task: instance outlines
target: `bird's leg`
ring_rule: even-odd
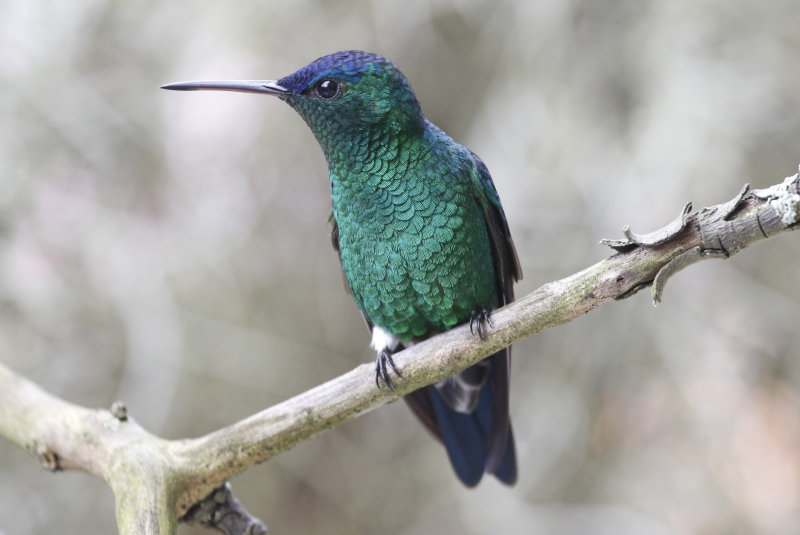
[[[376,385],[380,389],[380,380],[382,380],[390,390],[394,390],[389,371],[394,371],[397,376],[402,378],[402,374],[398,370],[393,360],[392,356],[394,352],[402,348],[399,338],[376,325],[372,327],[372,336],[371,347],[377,351],[375,374]]]
[[[484,331],[486,325],[492,326],[491,311],[484,308],[480,308],[472,311],[469,324],[471,333],[474,335],[476,332],[481,340],[486,340],[486,335]]]
[[[394,391],[394,386],[391,380],[389,371],[390,367],[398,377],[402,378],[402,375],[396,367],[392,358],[392,352],[389,348],[385,347],[380,351],[378,352],[376,360],[375,377],[376,384],[379,389],[381,388],[380,380],[382,379],[385,384],[390,390]]]

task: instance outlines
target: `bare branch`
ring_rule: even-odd
[[[0,365],[0,435],[29,451],[49,470],[80,469],[109,482],[117,501],[117,516],[121,533],[174,533],[179,518],[187,514],[194,505],[209,495],[214,502],[216,490],[234,475],[289,448],[303,440],[465,368],[508,345],[539,332],[567,322],[612,299],[621,299],[651,284],[655,302],[661,298],[666,281],[676,272],[704,258],[725,258],[762,239],[800,227],[800,173],[762,191],[745,188],[731,201],[691,213],[688,205],[675,222],[654,233],[636,235],[626,228],[624,240],[604,240],[618,253],[578,273],[545,285],[496,312],[485,340],[471,334],[467,324],[415,345],[393,357],[403,374],[394,391],[375,389],[373,365],[367,363],[326,383],[232,425],[197,439],[167,441],[147,433],[117,405],[113,411],[91,410],[64,402]],[[260,522],[248,520],[250,528],[258,532]]]

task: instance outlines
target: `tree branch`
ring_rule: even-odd
[[[107,481],[115,494],[120,533],[174,533],[178,520],[207,495],[214,501],[214,491],[234,475],[281,452],[314,435],[468,367],[501,348],[546,329],[567,322],[612,299],[620,299],[652,284],[654,301],[659,302],[670,275],[704,258],[726,258],[758,241],[800,227],[800,172],[769,188],[751,191],[746,186],[733,200],[692,213],[689,204],[676,221],[655,233],[638,235],[625,228],[625,239],[602,241],[617,251],[614,255],[571,276],[546,284],[493,314],[489,336],[483,341],[470,334],[468,326],[462,326],[420,343],[393,357],[403,373],[394,391],[375,389],[373,364],[364,364],[337,378],[225,428],[196,439],[168,441],[149,434],[121,411],[91,410],[64,402],[0,365],[0,435],[30,452],[49,470],[80,469]],[[252,521],[249,528],[257,532],[261,523]]]

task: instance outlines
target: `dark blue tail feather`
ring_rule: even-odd
[[[480,427],[474,414],[466,414],[457,412],[451,409],[434,387],[427,387],[430,395],[440,433],[440,437],[446,449],[453,468],[461,481],[468,487],[472,487],[478,484],[484,472],[485,442],[485,434]]]
[[[475,411],[470,414],[457,412],[450,408],[435,387],[431,386],[426,389],[434,412],[440,438],[445,446],[452,466],[461,481],[470,488],[478,484],[487,468],[487,458],[493,414],[493,396],[491,386],[487,384],[483,388]],[[517,472],[513,436],[509,428],[506,440],[505,452],[501,461],[493,471],[495,476],[503,482],[510,485],[515,483]]]

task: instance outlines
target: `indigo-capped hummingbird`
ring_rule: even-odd
[[[360,51],[344,51],[324,56],[280,80],[208,81],[182,82],[162,86],[174,90],[227,90],[275,95],[295,109],[310,127],[324,152],[328,164],[332,199],[332,241],[340,259],[348,289],[372,332],[371,346],[377,351],[376,378],[392,389],[391,370],[399,376],[391,355],[415,342],[467,322],[483,338],[490,311],[513,300],[513,283],[523,276],[500,200],[487,168],[478,156],[458,143],[426,119],[409,81],[392,62],[377,54]],[[405,396],[406,402],[428,430],[444,444],[455,472],[466,486],[475,486],[487,471],[508,485],[516,482],[517,473],[515,450],[509,415],[510,347],[449,378]]]

